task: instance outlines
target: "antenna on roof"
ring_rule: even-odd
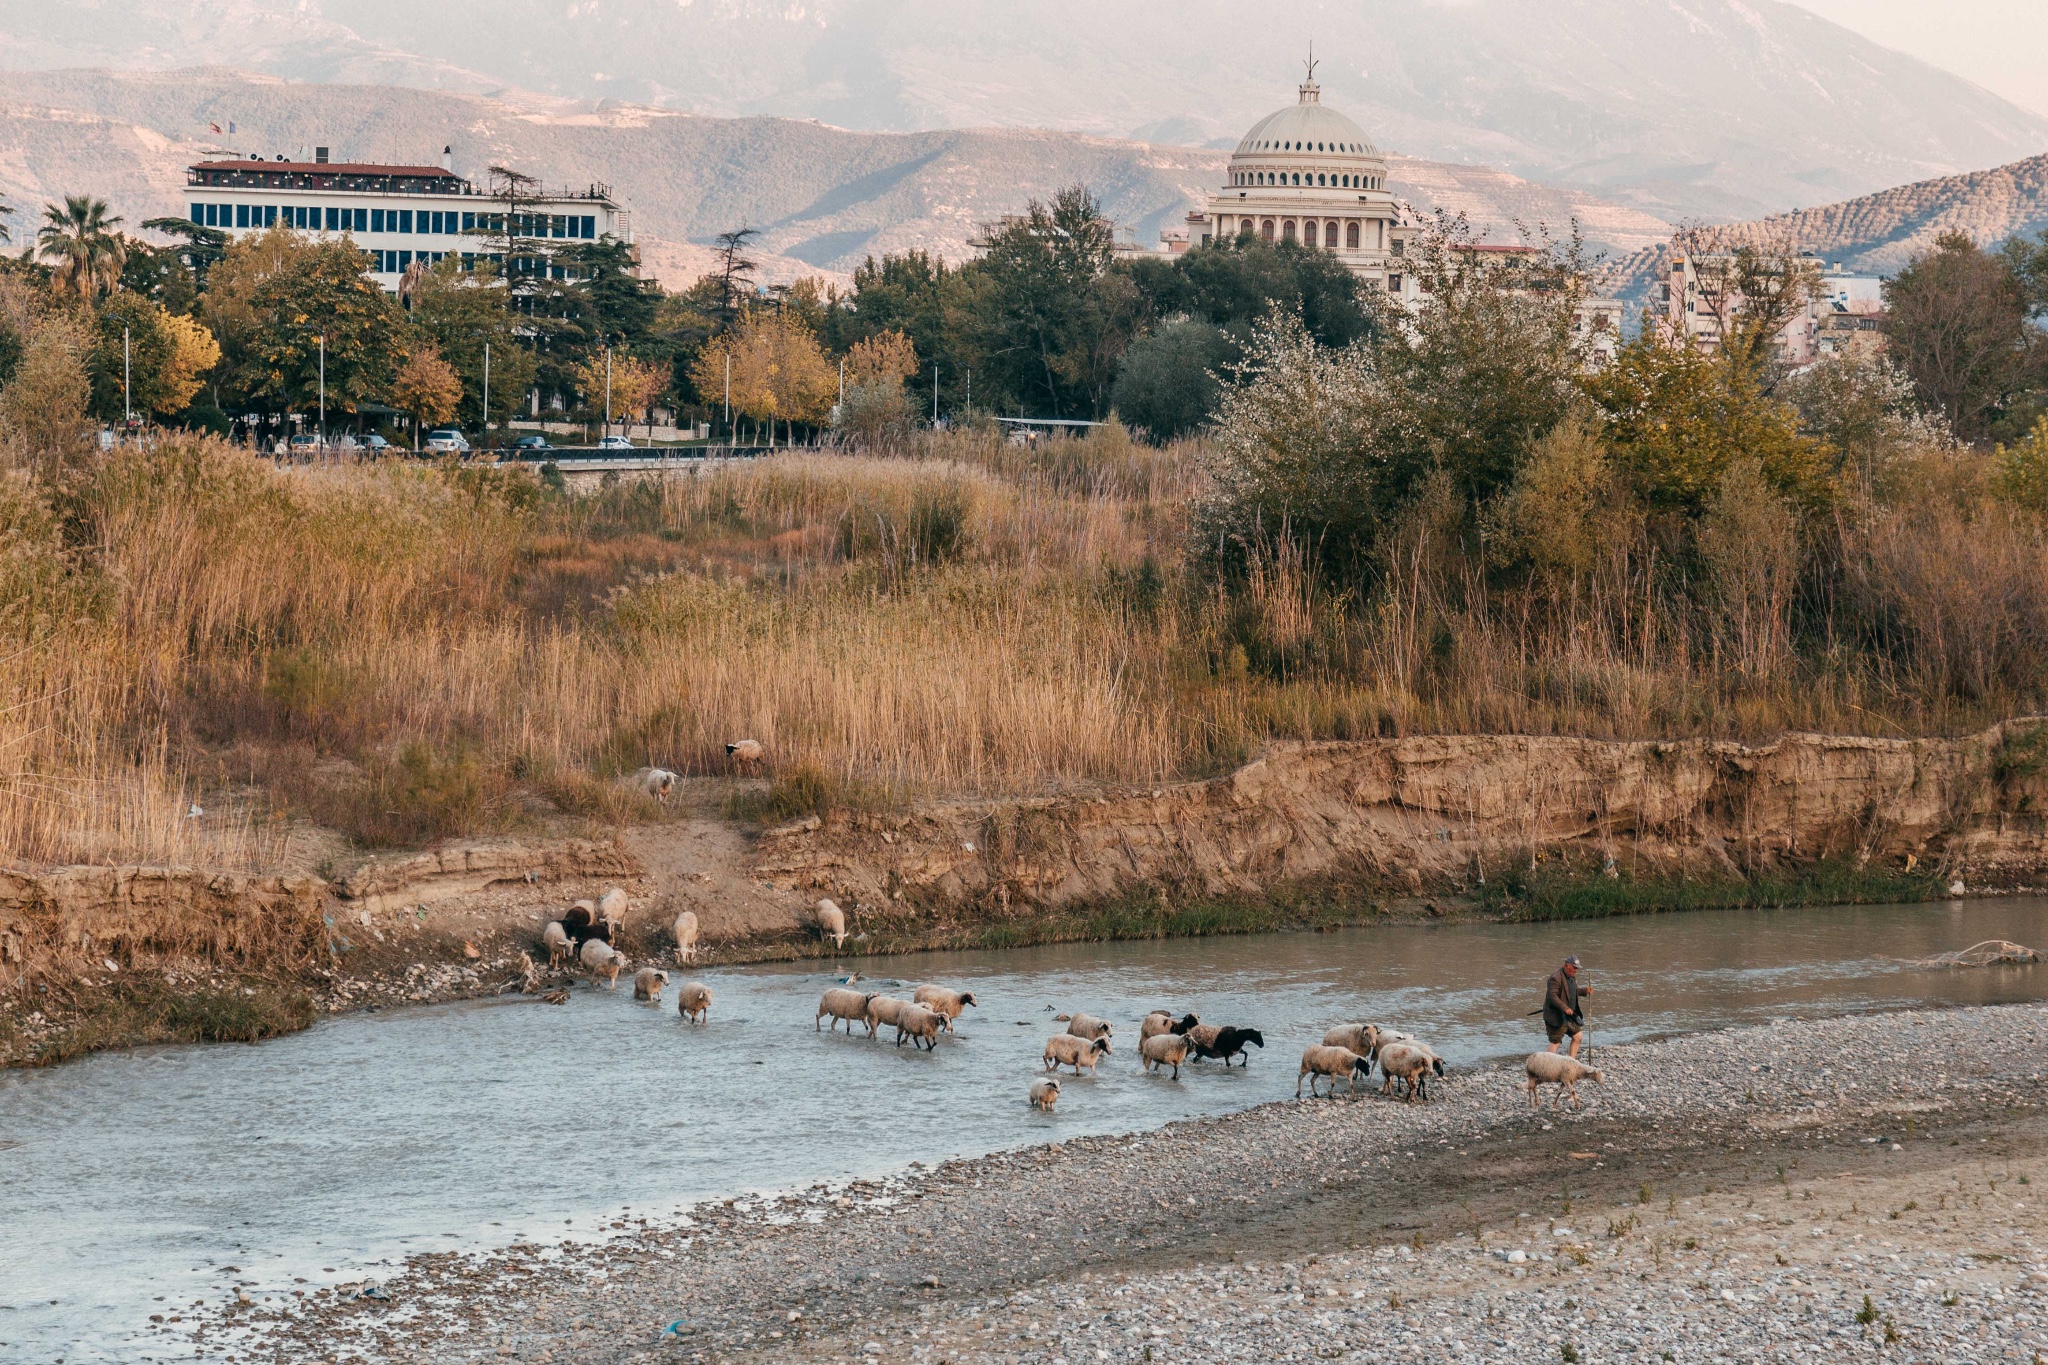
[[[1313,39],[1310,39],[1308,57],[1306,61],[1307,75],[1307,83],[1314,84],[1314,73],[1318,63],[1313,54]]]
[[[1314,73],[1318,63],[1313,54],[1313,40],[1311,39],[1309,47],[1309,55],[1306,62],[1307,78],[1299,89],[1300,103],[1305,104],[1319,103],[1319,95],[1320,89],[1314,78]]]

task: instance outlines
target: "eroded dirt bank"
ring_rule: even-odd
[[[298,989],[327,1011],[535,986],[527,966],[542,925],[572,901],[620,884],[633,898],[623,946],[636,961],[670,957],[677,912],[698,914],[707,961],[733,962],[817,951],[810,907],[827,895],[849,911],[855,953],[916,947],[994,928],[1027,935],[1100,906],[1172,908],[1204,900],[1267,908],[1236,928],[1350,920],[1428,908],[1538,862],[1594,876],[1740,878],[1829,859],[1877,869],[1937,869],[1942,882],[2024,887],[2048,875],[2048,723],[2026,719],[1960,739],[1883,740],[1795,734],[1761,747],[1719,741],[1613,742],[1541,737],[1439,737],[1280,745],[1228,776],[1155,788],[1088,791],[1027,800],[941,803],[901,813],[838,812],[755,833],[711,817],[643,824],[598,837],[485,840],[357,860],[333,875],[250,878],[177,868],[76,868],[0,871],[0,1059],[43,1059],[75,1014],[146,979],[176,993]],[[1122,932],[1116,924],[1079,922],[1075,935]],[[1197,932],[1225,921],[1192,919],[1175,932]]]

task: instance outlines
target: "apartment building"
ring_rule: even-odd
[[[1816,273],[1814,290],[1805,306],[1790,318],[1773,342],[1774,358],[1789,367],[1802,367],[1830,354],[1874,355],[1883,346],[1883,278],[1808,258]],[[1659,293],[1666,336],[1686,338],[1702,350],[1717,350],[1730,321],[1741,314],[1744,301],[1727,286],[1733,257],[1726,254],[1674,254]]]
[[[386,289],[396,290],[406,270],[417,262],[431,265],[453,255],[470,264],[486,258],[509,270],[548,271],[559,279],[564,269],[546,260],[554,246],[608,238],[632,242],[630,214],[615,201],[608,186],[595,183],[581,189],[523,188],[515,196],[490,195],[453,171],[448,148],[439,166],[333,162],[323,146],[311,161],[247,158],[200,162],[187,167],[188,212],[194,224],[221,229],[231,238],[282,224],[309,235],[347,237],[372,255],[372,275]],[[512,241],[531,240],[536,248],[530,255],[514,249],[507,266],[508,229]]]

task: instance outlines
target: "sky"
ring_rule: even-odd
[[[1873,40],[1956,73],[2038,114],[2048,114],[2048,0],[1791,0],[1801,6]]]

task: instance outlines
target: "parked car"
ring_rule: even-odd
[[[616,435],[606,435],[600,439],[597,446],[598,450],[632,450],[636,448],[627,437]]]
[[[424,448],[429,451],[463,453],[467,452],[472,448],[459,430],[451,428],[430,430],[424,441]]]
[[[289,442],[289,447],[292,453],[297,454],[303,453],[310,454],[317,452],[321,448],[322,443],[317,435],[309,434],[301,434],[292,437]]]
[[[381,435],[374,433],[367,433],[356,438],[359,445],[373,452],[384,452],[392,448],[390,442]]]
[[[515,442],[515,450],[523,452],[530,451],[547,451],[555,449],[545,436],[535,435],[528,435],[520,438]]]

